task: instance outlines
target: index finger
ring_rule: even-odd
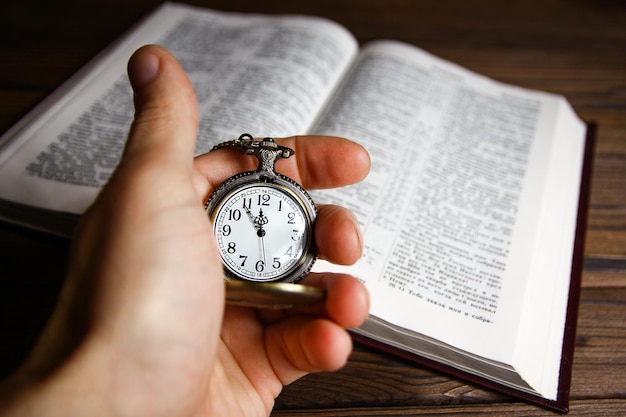
[[[368,174],[370,166],[369,154],[362,146],[354,142],[343,138],[311,135],[312,136],[298,136],[282,139],[275,139],[278,144],[294,149],[295,155],[287,159],[282,159],[277,162],[276,169],[280,173],[289,177],[308,189],[318,189],[339,187],[355,183],[363,179]],[[195,172],[196,186],[200,195],[204,198],[219,184],[229,177],[238,173],[256,169],[258,162],[254,157],[245,156],[232,149],[224,149],[195,157]]]

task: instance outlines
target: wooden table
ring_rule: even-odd
[[[571,416],[626,415],[626,3],[618,0],[530,0],[511,2],[492,0],[425,1],[407,0],[356,0],[301,2],[293,1],[210,0],[193,2],[212,8],[250,12],[312,14],[325,16],[346,25],[362,42],[379,38],[392,38],[412,43],[440,56],[497,79],[527,87],[565,94],[581,117],[598,125],[585,255],[585,264],[571,394]],[[127,1],[58,1],[5,0],[0,7],[0,128],[2,132],[89,59],[159,2],[153,0]],[[274,416],[369,416],[459,414],[539,416],[553,413],[448,377],[357,345],[348,365],[341,372],[310,375],[286,388],[278,399]],[[6,376],[24,357],[51,312],[63,279],[68,242],[0,223],[0,376]]]

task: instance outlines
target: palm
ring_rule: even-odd
[[[207,416],[213,416],[222,415],[227,416],[242,415],[249,416],[260,415],[269,415],[273,405],[274,399],[280,392],[282,384],[272,367],[266,348],[265,335],[265,330],[256,313],[253,309],[234,307],[228,307],[226,313],[222,330],[222,336],[218,344],[217,361],[210,383],[211,392],[207,399]]]

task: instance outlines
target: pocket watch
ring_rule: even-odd
[[[258,160],[257,170],[239,173],[227,179],[217,187],[206,201],[205,208],[212,225],[224,268],[225,279],[262,283],[290,283],[299,281],[309,272],[317,257],[313,233],[317,212],[315,204],[304,188],[290,178],[275,171],[275,164],[278,159],[290,157],[295,152],[290,148],[278,145],[271,137],[256,141],[250,134],[243,134],[239,138],[216,145],[213,149],[236,148],[243,154],[255,156]]]

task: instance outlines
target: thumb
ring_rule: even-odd
[[[164,162],[181,164],[191,169],[197,133],[198,117],[197,105],[192,86],[183,69],[174,57],[164,48],[152,44],[141,48],[134,53],[128,64],[128,73],[135,97],[135,117],[124,152],[123,159],[139,157],[144,157],[149,161],[160,163]]]

